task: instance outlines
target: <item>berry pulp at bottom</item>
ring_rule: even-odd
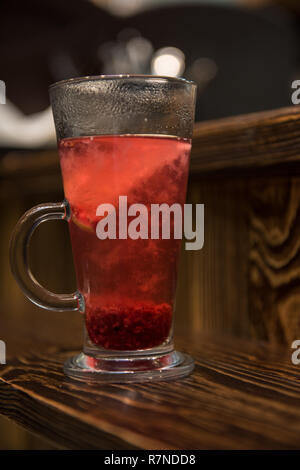
[[[118,238],[118,215],[116,217],[116,239],[98,239],[96,232],[97,225],[102,217],[96,215],[97,207],[102,204],[112,204],[118,214],[119,204],[119,196],[127,196],[127,205],[142,204],[147,207],[149,215],[148,220],[150,225],[151,204],[180,204],[182,208],[185,202],[190,150],[191,146],[190,141],[173,137],[142,135],[112,135],[83,137],[64,139],[59,142],[59,150],[65,195],[69,202],[71,210],[71,218],[69,224],[78,287],[85,299],[85,317],[87,332],[92,343],[105,349],[116,350],[140,350],[162,345],[171,336],[173,307],[176,287],[177,273],[181,240],[174,239],[171,226],[171,239],[162,239],[160,231],[160,239],[151,239],[151,229],[149,224],[149,239]],[[128,217],[128,223],[136,217]]]

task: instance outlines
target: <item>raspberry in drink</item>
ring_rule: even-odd
[[[191,144],[189,140],[173,137],[138,135],[103,136],[81,137],[62,139],[59,144],[59,149],[65,194],[69,202],[72,216],[69,224],[78,286],[84,297],[86,306],[85,312],[87,332],[92,343],[109,350],[143,350],[163,344],[171,334],[172,325],[173,303],[176,286],[178,264],[181,241],[173,238],[167,239],[151,239],[150,234],[148,239],[118,239],[110,239],[100,240],[96,234],[97,224],[102,218],[96,215],[97,207],[102,204],[112,204],[118,213],[119,196],[127,195],[128,207],[132,204],[144,204],[148,209],[150,215],[151,204],[181,204],[185,202],[190,150]]]

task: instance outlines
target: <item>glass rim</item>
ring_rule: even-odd
[[[85,82],[92,81],[98,81],[128,79],[143,79],[146,81],[156,81],[180,83],[181,84],[190,85],[197,88],[197,82],[183,78],[179,78],[170,76],[159,75],[143,74],[103,74],[101,75],[93,75],[80,77],[76,77],[62,80],[55,82],[49,86],[49,90],[58,87],[62,86],[66,84]]]

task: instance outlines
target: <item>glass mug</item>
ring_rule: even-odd
[[[66,200],[61,203],[42,204],[30,209],[19,221],[11,238],[10,257],[13,274],[26,296],[34,303],[45,309],[64,311],[68,310],[82,312],[85,316],[85,335],[83,352],[67,361],[64,366],[65,373],[73,378],[107,382],[135,382],[184,377],[193,370],[194,364],[192,358],[173,349],[173,314],[181,240],[173,238],[165,239],[159,234],[151,237],[152,233],[136,235],[140,226],[135,225],[134,236],[129,237],[130,225],[140,213],[134,209],[136,203],[150,210],[153,204],[180,204],[182,208],[185,202],[195,105],[196,84],[183,79],[138,75],[119,75],[76,78],[55,83],[49,89],[58,141],[58,147]],[[28,249],[32,233],[41,222],[55,219],[68,220],[78,288],[75,293],[62,295],[51,293],[39,284],[31,272],[28,257]],[[161,217],[158,223],[161,229]]]

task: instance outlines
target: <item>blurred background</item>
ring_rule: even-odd
[[[5,19],[0,32],[0,75],[7,87],[8,106],[2,109],[5,129],[1,129],[2,145],[6,142],[20,146],[42,146],[46,143],[53,143],[54,136],[50,128],[51,114],[46,112],[49,105],[48,86],[53,82],[73,77],[95,74],[136,73],[162,74],[189,78],[198,82],[199,92],[196,120],[210,119],[289,105],[290,84],[299,67],[297,2],[288,1],[214,0],[207,1],[151,0],[77,0],[61,2],[57,0],[14,0],[10,1],[2,0],[0,8],[1,18]],[[9,121],[14,118],[14,137],[8,134]]]
[[[49,107],[48,86],[55,81],[86,75],[136,73],[186,77],[198,83],[196,120],[201,121],[278,108],[291,105],[291,82],[300,77],[300,2],[296,0],[100,0],[2,0],[0,4],[0,78],[6,86],[6,102],[0,105],[0,205],[1,221],[0,264],[0,339],[7,341],[8,355],[21,354],[30,350],[30,344],[52,344],[63,347],[79,347],[81,343],[81,318],[75,315],[42,311],[26,300],[11,276],[8,260],[9,237],[18,218],[28,209],[41,202],[62,200],[63,195],[52,115]],[[68,231],[65,224],[49,222],[35,233],[31,246],[32,270],[43,284],[55,292],[66,292],[74,290],[75,282]],[[51,448],[51,446],[6,420],[0,417],[0,449],[21,448]],[[178,315],[177,328],[184,329],[185,320]]]

